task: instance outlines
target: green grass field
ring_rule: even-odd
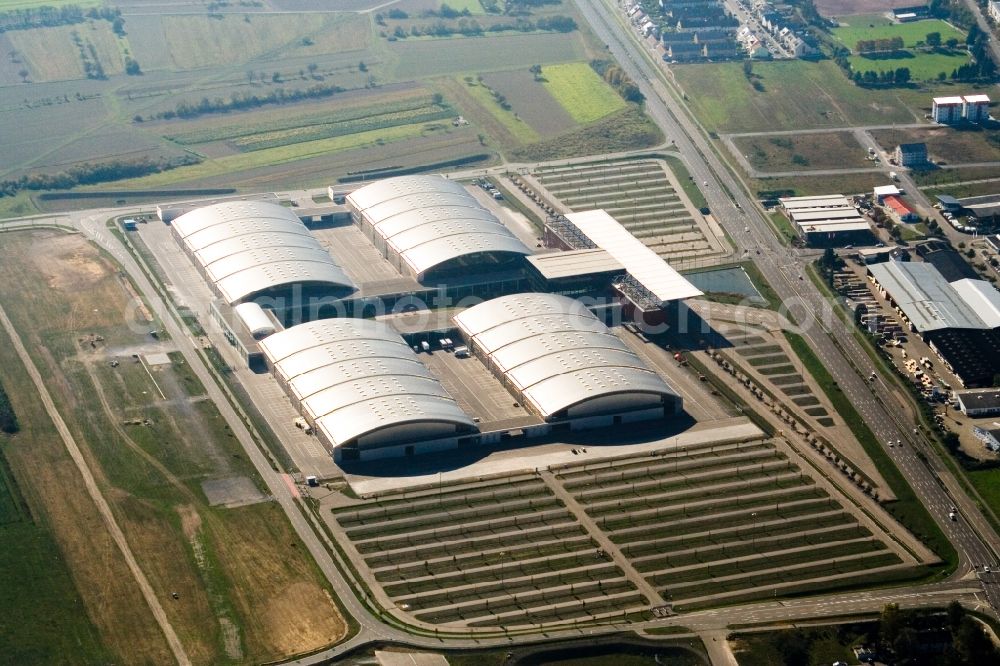
[[[921,52],[911,53],[912,57],[891,58],[885,59],[874,59],[856,55],[848,56],[853,71],[864,72],[870,70],[875,72],[894,70],[898,68],[905,67],[910,69],[912,81],[927,81],[936,79],[942,71],[947,77],[955,69],[969,62],[970,58],[967,53]]]
[[[863,16],[845,17],[840,21],[850,23],[849,27],[839,27],[831,31],[834,37],[853,51],[858,41],[901,37],[906,48],[914,47],[919,42],[924,42],[928,33],[940,32],[942,44],[952,37],[964,42],[965,33],[942,20],[931,19],[899,24],[893,23],[884,17]]]
[[[485,14],[485,10],[479,0],[445,0],[441,4],[446,4],[453,9],[459,11],[468,10],[469,13],[475,15],[480,15]]]
[[[742,132],[850,126],[860,124],[885,124],[913,122],[919,118],[890,90],[876,94],[853,85],[832,61],[811,62],[795,60],[770,63],[754,63],[753,70],[764,87],[764,92],[757,92],[746,79],[739,63],[705,64],[684,65],[673,69],[694,113],[707,129],[719,132]]]
[[[626,103],[587,63],[567,63],[546,66],[541,69],[545,87],[575,121],[584,125],[600,119],[626,107]]]
[[[966,472],[967,477],[975,488],[994,515],[1000,516],[1000,469],[986,469]]]
[[[733,142],[752,167],[767,172],[795,170],[859,167],[868,167],[873,165],[866,159],[865,151],[850,132],[835,132],[833,133],[792,135],[784,136],[755,136],[734,138]]]

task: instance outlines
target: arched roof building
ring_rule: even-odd
[[[339,458],[347,448],[358,458],[364,449],[374,449],[412,442],[444,439],[477,432],[477,426],[420,361],[399,334],[384,324],[372,320],[352,319],[325,319],[297,325],[268,337],[259,343],[268,364],[291,397]]]
[[[439,176],[402,176],[372,183],[357,190],[345,198],[355,222],[372,240],[375,245],[400,271],[407,272],[422,282],[436,275],[473,270],[495,270],[518,262],[532,252],[486,208],[460,184]]]
[[[680,410],[681,398],[657,373],[653,371],[594,315],[575,299],[553,294],[528,293],[505,296],[479,304],[455,316],[454,321],[471,348],[532,411],[549,421],[650,409],[662,405],[669,414]]]
[[[263,293],[287,291],[296,285],[322,288],[335,297],[346,296],[355,290],[354,284],[294,213],[279,205],[256,201],[236,201],[216,204],[196,209],[178,217],[172,221],[173,232],[221,297],[231,305],[245,301]]]

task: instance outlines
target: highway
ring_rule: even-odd
[[[715,216],[737,246],[737,251],[753,259],[765,274],[808,343],[883,445],[894,455],[898,467],[918,497],[958,551],[961,561],[956,577],[970,572],[975,564],[997,566],[1000,539],[961,488],[949,469],[938,458],[937,451],[906,417],[909,411],[896,394],[896,388],[881,377],[870,383],[866,379],[876,368],[846,325],[835,314],[832,306],[805,274],[805,266],[812,256],[781,245],[768,220],[709,146],[707,140],[666,85],[661,64],[633,36],[612,7],[599,0],[576,0],[584,17],[645,95],[647,112],[675,145],[704,193]],[[946,515],[952,505],[957,506],[962,519],[951,522]],[[906,443],[906,447],[888,449],[888,441]]]

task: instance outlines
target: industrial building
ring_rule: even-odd
[[[917,255],[937,269],[947,282],[952,283],[964,279],[978,280],[979,276],[962,255],[947,242],[939,239],[933,239],[917,244],[915,248]]]
[[[561,295],[533,293],[504,296],[472,307],[455,316],[454,321],[469,348],[502,382],[521,403],[548,423],[563,422],[567,428],[591,427],[658,418],[682,411],[682,399],[657,373],[653,371],[592,313],[576,300]]]
[[[899,222],[912,222],[918,220],[919,216],[899,197],[894,195],[887,195],[882,198],[882,204],[885,210],[894,221]]]
[[[954,395],[960,411],[970,417],[980,417],[1000,414],[1000,389],[992,388],[985,389],[956,391]]]
[[[422,363],[401,336],[386,325],[372,320],[352,319],[326,319],[298,325],[265,338],[259,343],[268,366],[318,436],[339,461],[415,454],[418,446],[422,451],[450,448],[477,441],[478,427]]]
[[[355,291],[356,286],[294,213],[279,205],[257,201],[234,201],[197,208],[172,220],[171,231],[216,294],[230,306],[257,298],[268,298],[272,303],[287,307],[289,300],[300,301],[314,294],[326,297],[344,297]]]
[[[354,222],[396,269],[422,283],[472,272],[493,272],[523,267],[523,258],[532,253],[518,238],[468,192],[463,185],[440,176],[421,175],[390,178],[364,186],[347,195],[345,202]]]
[[[950,283],[931,263],[889,262],[868,266],[868,273],[882,295],[889,300],[910,330],[919,334],[967,387],[991,385],[994,377],[1000,370],[1000,293],[990,284],[982,280],[963,279]]]
[[[795,227],[799,235],[806,244],[821,247],[832,247],[850,244],[866,244],[873,239],[870,225],[859,213],[851,201],[842,194],[831,195],[781,198],[779,202],[782,210]]]
[[[990,194],[963,198],[957,200],[962,210],[970,216],[982,221],[994,219],[1000,216],[1000,194]]]

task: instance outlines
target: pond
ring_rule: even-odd
[[[683,274],[685,278],[704,292],[708,293],[731,294],[741,296],[756,304],[766,304],[766,301],[757,289],[744,269],[739,266],[730,266],[732,267]]]

